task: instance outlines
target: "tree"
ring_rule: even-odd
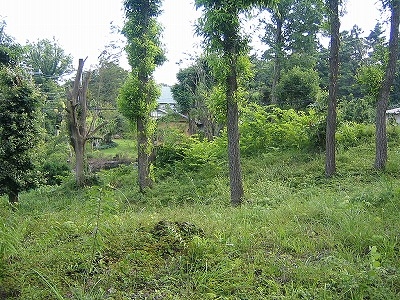
[[[297,66],[295,66],[290,70],[283,75],[277,87],[276,93],[278,97],[278,104],[283,107],[286,107],[298,109],[298,110],[307,108],[310,104],[314,103],[318,100],[320,95],[319,80],[318,73],[312,69],[308,69],[304,70]]]
[[[12,203],[18,202],[18,197],[20,192],[34,187],[38,181],[34,163],[34,151],[40,138],[39,121],[39,109],[40,99],[38,90],[34,86],[32,79],[26,72],[15,64],[18,59],[17,52],[22,53],[18,50],[18,45],[14,44],[8,40],[12,46],[11,50],[4,42],[0,46],[0,51],[2,58],[0,65],[0,194],[8,194],[9,202]]]
[[[92,113],[94,118],[97,118],[98,122],[102,120],[108,123],[99,132],[104,138],[104,143],[110,143],[112,135],[117,134],[123,134],[126,127],[126,120],[118,110],[117,107],[117,100],[120,88],[121,88],[128,76],[129,72],[119,66],[116,61],[108,57],[101,59],[97,68],[92,71],[92,75],[89,84],[89,99]]]
[[[274,1],[257,1],[243,0],[239,1],[223,0],[219,1],[213,0],[195,0],[197,8],[203,7],[203,15],[199,22],[199,28],[198,33],[203,36],[208,46],[208,50],[217,58],[213,63],[214,72],[216,79],[224,91],[226,102],[226,113],[228,144],[229,175],[230,179],[231,202],[233,206],[237,206],[242,203],[244,194],[240,161],[238,118],[238,76],[243,70],[240,69],[243,58],[247,51],[247,41],[240,35],[240,14],[253,4],[270,4]]]
[[[64,99],[64,90],[59,83],[62,78],[72,72],[72,59],[71,55],[67,55],[58,43],[54,40],[43,39],[25,46],[25,53],[24,62],[31,70],[36,84],[40,89],[42,93],[45,97],[45,101],[43,105],[43,110],[45,117],[45,127],[47,132],[54,135],[58,134],[61,124]]]
[[[344,31],[340,33],[340,44],[339,55],[340,67],[338,81],[338,96],[339,98],[351,95],[357,98],[361,98],[362,96],[361,90],[358,84],[356,84],[356,77],[357,71],[364,62],[367,52],[367,48],[364,39],[361,38],[362,30],[356,25],[349,31]]]
[[[331,177],[336,171],[336,144],[335,137],[337,118],[336,105],[337,107],[338,83],[339,61],[339,32],[340,28],[339,11],[339,0],[328,0],[328,6],[330,14],[330,38],[331,36],[330,46],[329,92],[326,133],[326,148],[325,171],[326,177]]]
[[[178,83],[172,86],[171,90],[174,98],[181,112],[187,115],[189,120],[189,133],[194,134],[198,132],[197,123],[200,122],[203,126],[203,131],[208,140],[212,140],[218,133],[218,125],[214,116],[207,105],[207,98],[209,98],[216,83],[206,57],[201,57],[188,67],[179,71],[177,75]]]
[[[156,19],[160,12],[161,0],[125,0],[124,5],[126,20],[122,33],[127,37],[127,44],[126,49],[128,56],[128,61],[132,68],[131,73],[121,89],[118,101],[119,108],[122,113],[132,124],[136,125],[137,133],[138,155],[138,180],[140,191],[143,192],[153,184],[153,180],[151,174],[151,164],[150,157],[152,150],[152,138],[155,126],[150,116],[151,111],[156,107],[156,100],[160,94],[160,90],[154,80],[152,75],[156,67],[162,64],[165,59],[160,40],[161,28]]]
[[[380,170],[385,168],[387,160],[387,146],[386,123],[386,113],[391,87],[393,83],[396,70],[396,65],[398,57],[398,53],[400,14],[400,0],[383,0],[384,7],[389,7],[391,11],[391,22],[389,44],[389,59],[387,64],[384,78],[379,93],[376,111],[376,141],[375,164],[376,169]]]
[[[44,40],[39,40],[35,43],[28,44],[26,47],[26,56],[25,61],[29,67],[31,67],[34,74],[42,76],[37,79],[41,78],[54,79],[58,80],[72,72],[72,59],[71,55],[67,55],[63,49],[58,44],[54,38],[53,41],[46,39],[42,39]]]
[[[320,30],[324,15],[322,1],[302,0],[281,0],[277,5],[266,9],[271,13],[271,18],[270,22],[265,22],[265,33],[263,40],[269,48],[264,54],[265,58],[274,60],[274,67],[272,84],[271,89],[271,103],[276,104],[278,101],[276,89],[280,79],[281,73],[284,68],[290,69],[295,66],[310,68],[315,66],[318,46],[319,44],[317,35]],[[285,65],[285,60],[288,61]]]
[[[85,185],[85,150],[86,142],[106,123],[103,123],[95,127],[94,122],[91,122],[90,126],[87,125],[88,109],[88,103],[87,98],[88,86],[90,78],[90,72],[83,73],[84,59],[79,59],[77,73],[73,82],[73,87],[68,91],[66,104],[67,118],[67,122],[70,139],[70,143],[74,150],[75,156],[75,174],[77,186],[79,187]]]

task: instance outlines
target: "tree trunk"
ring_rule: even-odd
[[[329,3],[331,13],[330,28],[331,34],[330,57],[330,72],[329,95],[326,129],[326,150],[325,173],[327,177],[331,177],[336,171],[336,159],[335,155],[336,151],[336,142],[335,138],[337,117],[336,107],[337,105],[338,83],[339,59],[339,42],[340,44],[339,36],[340,24],[338,8],[339,6],[338,0],[330,0]]]
[[[79,187],[84,186],[85,182],[85,145],[86,141],[84,140],[80,140],[75,142],[75,148],[74,146],[75,152],[75,172],[76,182]]]
[[[84,186],[85,177],[85,146],[86,142],[90,136],[86,126],[87,110],[87,93],[89,80],[90,76],[87,74],[83,79],[83,72],[84,60],[80,58],[77,72],[72,90],[69,90],[67,97],[66,108],[68,115],[68,126],[70,138],[70,143],[74,149],[76,165],[75,166],[75,175],[77,186]],[[99,127],[92,131],[93,134]]]
[[[151,188],[153,184],[153,181],[151,177],[150,170],[150,163],[149,159],[151,152],[151,144],[150,139],[147,135],[147,131],[146,120],[141,118],[137,118],[137,140],[138,146],[137,144],[138,150],[138,180],[139,188],[142,193],[145,192],[146,188]]]
[[[238,105],[236,97],[237,86],[236,59],[231,59],[232,64],[230,66],[230,73],[227,79],[227,92],[226,96],[227,100],[227,125],[228,147],[229,174],[230,180],[231,202],[232,206],[239,206],[243,201],[243,197],[244,193],[242,181],[242,174],[240,160],[239,132],[238,123]]]
[[[386,112],[388,104],[391,87],[393,83],[396,70],[396,64],[398,56],[399,29],[400,15],[400,0],[395,0],[391,7],[391,24],[389,46],[389,59],[384,79],[379,93],[377,105],[376,118],[376,141],[375,168],[381,170],[385,168],[387,161],[387,144],[386,121]]]
[[[280,78],[281,68],[282,50],[283,52],[282,45],[282,28],[283,24],[281,18],[277,17],[276,19],[277,25],[277,30],[275,39],[276,45],[275,55],[274,62],[274,73],[272,85],[271,90],[271,102],[272,104],[276,104],[278,103],[277,94],[277,86]]]
[[[10,190],[8,194],[8,199],[10,204],[13,204],[18,203],[19,199],[19,194],[17,190],[12,190],[12,191]]]

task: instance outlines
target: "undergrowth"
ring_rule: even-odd
[[[124,166],[98,173],[98,185],[78,190],[73,189],[68,181],[59,186],[47,186],[22,194],[19,206],[11,208],[4,197],[0,199],[0,299],[261,299],[400,299],[400,250],[398,238],[400,234],[398,218],[400,193],[398,169],[400,154],[395,145],[391,145],[388,167],[384,173],[373,170],[373,145],[364,140],[354,147],[344,147],[337,150],[338,172],[332,179],[325,178],[323,168],[324,154],[296,149],[270,149],[255,156],[248,155],[243,160],[245,202],[239,209],[229,206],[229,189],[226,159],[222,153],[211,151],[213,147],[224,147],[217,141],[202,152],[200,144],[183,149],[182,156],[168,164],[167,169],[155,169],[157,181],[153,189],[141,195],[136,187],[137,172],[133,166]]]

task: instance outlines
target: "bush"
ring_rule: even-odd
[[[366,123],[373,123],[375,119],[375,111],[374,100],[369,98],[359,99],[355,99],[351,96],[344,99],[339,103],[338,107],[338,111],[339,119],[345,121],[349,122]]]
[[[319,78],[318,74],[315,70],[309,69],[302,69],[297,66],[285,72],[284,71],[277,88],[278,102],[281,107],[289,107],[298,109],[302,109],[306,108],[311,104],[316,102],[320,96],[321,92],[319,85]]]
[[[375,128],[373,124],[364,124],[352,122],[345,122],[340,125],[336,133],[336,139],[338,147],[346,149],[357,146],[363,143],[369,142],[373,142],[375,134]]]
[[[316,147],[316,143],[320,143],[320,132],[321,118],[312,110],[305,112],[297,112],[293,109],[285,110],[272,106],[264,107],[254,104],[250,104],[243,109],[240,126],[241,138],[241,149],[243,154],[248,155],[255,154],[273,149],[306,149]]]
[[[45,179],[46,184],[51,185],[57,185],[61,184],[63,178],[69,175],[71,172],[67,159],[65,155],[61,153],[53,153],[47,158],[42,167],[42,172]]]

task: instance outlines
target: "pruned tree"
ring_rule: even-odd
[[[391,22],[389,42],[389,59],[386,68],[385,74],[379,93],[376,111],[376,140],[375,163],[374,165],[376,169],[380,170],[385,168],[387,161],[387,145],[386,120],[386,112],[388,104],[391,88],[392,87],[395,75],[398,56],[398,52],[400,15],[400,0],[382,0],[383,6],[391,9]]]
[[[67,95],[66,107],[67,115],[67,122],[71,146],[73,147],[75,155],[75,172],[76,182],[78,186],[83,186],[85,183],[85,173],[86,169],[85,164],[86,163],[85,150],[86,143],[105,123],[95,126],[95,119],[92,119],[90,125],[87,124],[88,110],[87,94],[90,77],[90,72],[83,73],[84,61],[83,59],[79,59],[77,73],[73,82],[73,86],[68,90]]]
[[[335,137],[337,122],[337,106],[338,84],[339,60],[339,47],[340,43],[339,36],[340,25],[339,12],[339,0],[328,0],[328,6],[330,18],[330,57],[329,80],[329,93],[326,132],[326,147],[325,170],[326,177],[331,177],[336,171],[336,142]]]
[[[150,158],[153,146],[153,138],[155,127],[154,121],[151,118],[150,113],[156,106],[156,100],[160,94],[160,89],[154,81],[153,76],[156,67],[162,64],[165,60],[164,54],[160,40],[161,28],[156,19],[160,12],[161,0],[125,0],[124,5],[126,21],[122,32],[127,39],[126,51],[128,55],[128,61],[132,68],[130,75],[121,90],[118,100],[118,105],[121,112],[129,120],[132,125],[136,125],[137,133],[138,157],[138,180],[140,192],[143,192],[153,184],[153,179],[151,175],[151,162]]]

